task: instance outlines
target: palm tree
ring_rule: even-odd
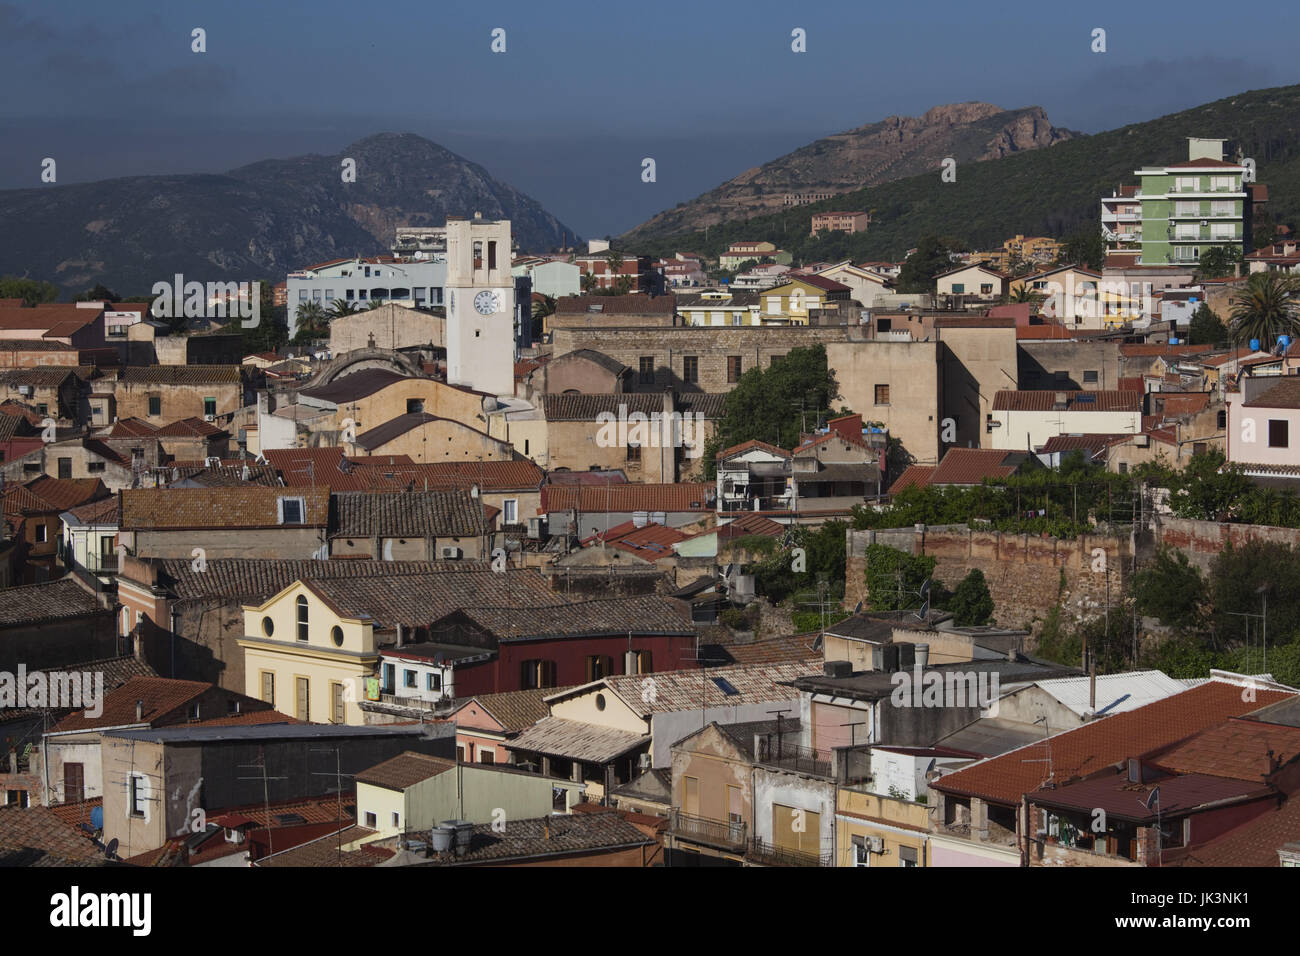
[[[1030,286],[1028,282],[1022,282],[1015,290],[1010,297],[1009,301],[1016,304],[1027,303],[1036,303],[1042,300],[1042,294],[1033,290]]]
[[[303,339],[320,337],[328,325],[328,314],[318,302],[309,302],[298,306],[296,314],[298,331],[295,338],[301,337]]]
[[[360,310],[349,303],[343,298],[333,300],[329,313],[332,318],[342,317],[358,313]]]
[[[379,299],[372,299],[368,304],[367,311],[372,311],[383,307],[385,303]]]
[[[1294,297],[1300,290],[1300,284],[1295,277],[1274,272],[1251,274],[1243,290],[1237,294],[1235,306],[1230,316],[1230,337],[1235,345],[1257,339],[1263,348],[1269,348],[1279,335],[1288,335],[1294,340],[1300,330],[1300,319]]]
[[[556,301],[554,297],[548,296],[543,296],[543,298],[532,303],[532,316],[535,321],[540,321],[555,313],[556,309]]]

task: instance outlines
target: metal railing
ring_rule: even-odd
[[[750,843],[747,859],[755,863],[772,866],[829,867],[834,865],[830,853],[814,853],[777,846],[755,837]]]
[[[820,777],[833,777],[833,761],[819,751],[784,742],[777,739],[763,738],[758,741],[757,762],[762,765]]]
[[[684,813],[679,810],[673,810],[670,819],[670,832],[677,837],[716,848],[742,852],[747,844],[747,825],[743,822],[726,822]]]

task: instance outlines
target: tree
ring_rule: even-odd
[[[1243,289],[1237,293],[1237,301],[1230,318],[1230,337],[1236,345],[1258,339],[1262,348],[1270,348],[1278,336],[1284,334],[1296,338],[1300,325],[1293,297],[1300,291],[1300,285],[1295,277],[1274,272],[1264,272],[1251,274]]]
[[[99,301],[116,302],[120,301],[118,296],[101,283],[97,283],[95,286],[78,297],[76,301]]]
[[[347,300],[339,298],[332,301],[328,316],[335,318],[357,314],[360,310],[351,304]]]
[[[989,623],[994,609],[994,604],[982,571],[977,568],[970,570],[958,585],[948,603],[947,609],[953,613],[956,626],[981,626]]]
[[[1202,279],[1228,277],[1237,273],[1243,261],[1240,249],[1236,247],[1227,247],[1217,246],[1206,250],[1201,256],[1196,270],[1198,278]]]
[[[1079,228],[1064,239],[1059,262],[1087,267],[1099,272],[1104,266],[1106,249],[1104,236],[1099,227],[1088,225]]]
[[[0,298],[20,298],[29,307],[42,303],[55,301],[59,294],[59,288],[52,283],[38,280],[7,275],[0,278]]]
[[[293,340],[295,344],[310,342],[327,334],[328,326],[328,318],[327,314],[321,305],[315,302],[309,302],[298,307],[297,314],[298,331]]]
[[[840,395],[833,370],[827,367],[825,346],[819,344],[812,347],[792,349],[782,360],[773,362],[767,369],[755,367],[744,373],[724,402],[723,416],[703,452],[706,479],[711,480],[716,474],[715,454],[720,449],[756,439],[785,448],[796,445],[810,418],[815,422],[818,414],[830,412],[832,402]]]
[[[1226,467],[1223,452],[1212,450],[1199,455],[1194,455],[1181,472],[1171,478],[1169,505],[1177,517],[1200,520],[1223,521],[1229,517],[1237,500],[1248,494],[1253,488],[1251,481],[1234,468]]]
[[[1144,616],[1155,617],[1163,624],[1186,632],[1199,628],[1204,622],[1203,606],[1207,596],[1207,585],[1200,571],[1190,564],[1185,553],[1168,547],[1162,547],[1151,564],[1138,571],[1133,579],[1133,589],[1138,611]]]
[[[923,237],[919,240],[916,251],[905,260],[895,283],[897,291],[907,293],[933,293],[936,288],[936,276],[953,268],[953,262],[950,253],[954,250],[936,235],[931,234]]]
[[[1226,344],[1228,340],[1228,330],[1217,314],[1209,307],[1208,303],[1202,303],[1193,315],[1190,324],[1188,332],[1188,342],[1193,345],[1217,345]]]
[[[873,544],[867,546],[864,576],[868,594],[867,603],[872,610],[887,611],[919,608],[922,602],[919,591],[925,580],[931,577],[937,560],[934,556],[914,555],[883,545]]]
[[[1029,303],[1036,304],[1042,301],[1044,297],[1041,293],[1033,290],[1027,281],[1017,286],[1009,298],[1009,302],[1018,304],[1025,303]]]

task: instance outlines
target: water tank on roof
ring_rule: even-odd
[[[1280,335],[1277,340],[1278,344],[1284,348],[1288,347],[1290,343],[1290,337],[1287,335]]]
[[[651,523],[662,525],[666,525],[666,512],[661,511],[651,512],[649,516]]]
[[[1260,340],[1256,339],[1251,339],[1249,342],[1249,346],[1252,351],[1258,351],[1260,347]]]

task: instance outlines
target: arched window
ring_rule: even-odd
[[[308,603],[305,595],[299,595],[296,602],[297,612],[297,641],[308,641],[308,630],[309,620]]]

